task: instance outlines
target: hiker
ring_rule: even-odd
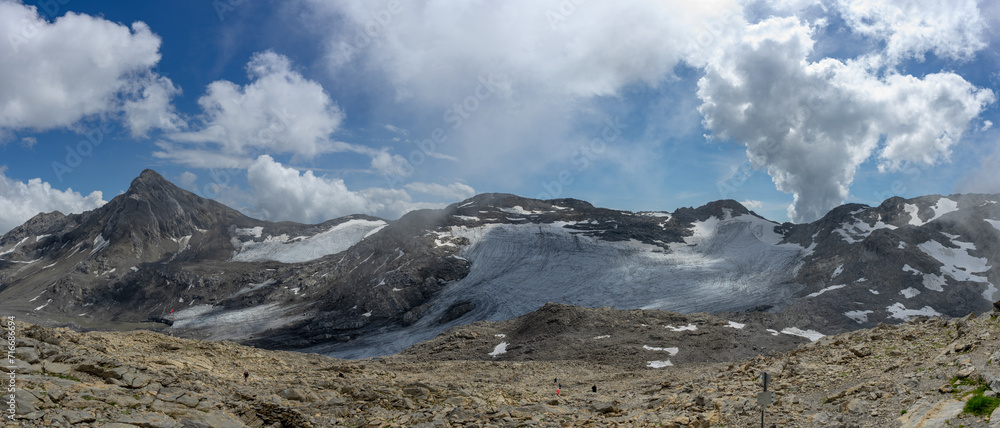
[[[597,392],[597,388],[596,385],[593,385],[592,388],[592,392],[595,393]]]
[[[244,379],[245,383],[247,381],[249,376],[249,372],[247,371],[245,371],[243,375],[244,375]]]
[[[560,383],[557,387],[557,396],[560,396],[561,394],[561,385]]]

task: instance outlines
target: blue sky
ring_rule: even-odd
[[[143,169],[151,168],[185,188],[264,219],[314,222],[358,212],[393,218],[413,209],[438,207],[482,192],[504,192],[539,198],[574,197],[607,207],[632,210],[670,210],[730,197],[774,221],[811,221],[844,201],[876,204],[891,196],[1000,191],[1000,117],[996,95],[1000,94],[1000,7],[996,2],[901,0],[626,1],[602,3],[573,0],[484,2],[320,0],[127,2],[0,0],[0,191],[0,233],[43,211],[82,212],[118,196]]]

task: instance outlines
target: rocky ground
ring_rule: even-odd
[[[763,370],[771,374],[775,403],[767,407],[766,426],[801,427],[1000,426],[1000,413],[991,418],[962,414],[963,402],[976,395],[993,396],[1000,387],[1000,367],[988,361],[1000,339],[996,314],[959,319],[922,318],[902,324],[852,332],[733,362],[685,363],[677,353],[677,365],[654,369],[633,358],[605,352],[603,361],[545,359],[515,350],[485,358],[445,360],[442,352],[462,338],[441,337],[435,344],[392,357],[352,361],[338,360],[317,355],[256,349],[227,342],[208,342],[177,338],[147,331],[83,333],[16,323],[17,418],[12,426],[208,427],[445,426],[722,426],[760,426],[760,411],[754,397],[761,389],[759,378]],[[482,325],[445,333],[491,335],[508,325]],[[624,311],[621,323],[633,322],[644,312]],[[660,322],[673,315],[647,314],[651,321]],[[672,333],[685,334],[691,330],[676,332],[658,324],[647,324]],[[560,333],[553,331],[549,340],[558,342]],[[739,328],[718,332],[739,335]],[[610,312],[593,319],[616,318]],[[580,355],[578,350],[553,357]],[[673,338],[683,346],[686,337]],[[451,350],[448,358],[461,356]]]

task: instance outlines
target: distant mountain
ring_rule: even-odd
[[[78,215],[41,214],[0,238],[0,309],[40,321],[96,327],[154,321],[172,323],[175,334],[239,341],[265,347],[315,351],[348,358],[393,353],[454,326],[480,320],[501,321],[527,314],[551,302],[593,307],[663,309],[687,313],[767,311],[792,328],[831,333],[905,320],[914,315],[960,316],[989,309],[997,292],[1000,237],[1000,195],[929,196],[907,200],[893,197],[877,207],[854,204],[840,206],[815,223],[775,224],[730,199],[668,212],[631,212],[601,208],[573,199],[537,200],[502,194],[483,194],[442,209],[414,211],[393,222],[358,214],[315,225],[259,221],[178,188],[148,169],[122,194],[99,209]]]

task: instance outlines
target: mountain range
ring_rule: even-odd
[[[216,340],[231,340],[267,348],[300,350],[353,358],[396,353],[453,327],[476,321],[502,321],[528,314],[551,302],[590,307],[638,308],[762,317],[779,332],[812,338],[927,315],[962,316],[991,309],[1000,279],[1000,195],[973,194],[889,199],[876,207],[852,203],[838,207],[809,224],[775,223],[728,199],[670,212],[633,212],[595,207],[584,201],[569,199],[538,200],[505,194],[482,194],[437,210],[417,210],[392,221],[356,214],[313,225],[252,219],[231,208],[180,189],[152,170],[146,170],[120,195],[98,209],[80,214],[42,213],[0,237],[0,310],[33,322],[94,328],[167,327],[175,335]]]

